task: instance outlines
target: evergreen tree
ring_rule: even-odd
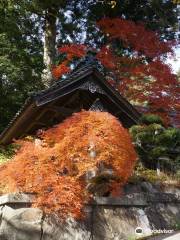
[[[41,78],[40,74],[42,70],[43,66],[42,61],[42,44],[39,39],[38,30],[34,24],[34,20],[29,13],[22,9],[17,6],[12,5],[7,1],[5,1],[0,3],[0,74],[0,131],[2,131],[9,121],[21,106],[27,96],[28,92],[36,91],[42,87]]]
[[[105,16],[114,17],[123,17],[137,22],[141,22],[145,23],[147,27],[160,33],[162,39],[173,39],[176,33],[178,16],[176,5],[170,0],[163,1],[149,0],[119,0],[114,8],[110,5],[111,1],[73,0],[59,0],[23,0],[19,1],[13,0],[0,0],[0,43],[1,47],[0,56],[0,109],[1,113],[0,118],[0,131],[6,126],[8,122],[24,101],[29,92],[38,90],[50,85],[53,80],[51,73],[52,65],[57,64],[57,60],[55,54],[56,47],[69,43],[86,43],[97,48],[106,42],[106,38],[102,36],[96,25],[96,21]],[[120,50],[122,46],[116,43]]]
[[[166,128],[163,126],[162,121],[159,116],[153,115],[144,115],[141,120],[142,120],[140,125],[136,125],[130,128],[130,132],[132,136],[140,159],[144,166],[151,169],[155,169],[160,167],[161,170],[169,172],[178,172],[180,169],[180,156],[179,158],[180,150],[180,129],[170,127]]]

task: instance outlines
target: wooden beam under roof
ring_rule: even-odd
[[[10,143],[15,138],[21,137],[24,133],[33,128],[36,132],[36,128],[37,122],[35,126],[33,123],[34,121],[38,122],[38,120],[41,125],[43,118],[43,114],[47,114],[47,121],[49,123],[48,127],[52,126],[48,119],[52,120],[57,117],[60,119],[62,115],[61,111],[67,114],[73,114],[68,110],[72,108],[74,113],[78,107],[80,109],[85,106],[88,110],[88,106],[92,104],[92,103],[98,95],[100,95],[96,88],[89,88],[85,90],[83,86],[89,81],[98,86],[102,90],[104,94],[101,94],[100,98],[102,102],[111,114],[115,114],[119,111],[122,111],[119,118],[122,122],[125,127],[129,127],[138,122],[140,115],[140,113],[109,84],[104,77],[93,65],[91,66],[87,66],[82,68],[75,71],[68,77],[66,81],[60,81],[53,85],[48,89],[33,95],[32,97],[28,99],[24,105],[12,120],[6,129],[1,133],[0,138],[0,144],[4,145]],[[47,109],[50,105],[52,106],[63,107],[67,109],[60,109],[53,111],[48,116]],[[84,100],[79,99],[79,92],[83,90]],[[84,93],[87,93],[86,97]],[[41,113],[42,110],[45,113]]]
[[[66,107],[60,107],[52,105],[46,108],[46,110],[49,110],[55,112],[55,113],[65,115],[65,116],[70,115],[74,112],[74,110]]]

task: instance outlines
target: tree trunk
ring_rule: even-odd
[[[160,176],[161,175],[160,164],[159,160],[158,159],[157,165],[156,172],[157,170],[157,175]]]
[[[53,78],[51,70],[54,63],[56,51],[56,18],[57,10],[53,8],[49,8],[46,10],[45,17],[44,42],[44,64],[46,68],[43,72],[43,77],[42,75],[43,81],[45,86],[48,87],[53,83]]]

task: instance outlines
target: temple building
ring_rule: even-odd
[[[92,62],[86,62],[76,68],[64,79],[58,81],[46,90],[37,93],[28,98],[25,103],[12,120],[4,131],[0,134],[0,144],[4,145],[10,143],[14,140],[25,136],[35,134],[38,129],[46,129],[62,121],[74,113],[82,110],[101,111],[107,111],[118,118],[120,120],[124,127],[128,128],[137,123],[140,116],[140,113],[117,91],[110,85],[96,65]]]

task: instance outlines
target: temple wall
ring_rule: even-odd
[[[80,222],[77,222],[72,219],[68,219],[66,223],[61,223],[54,217],[48,217],[44,215],[42,211],[31,207],[31,203],[33,202],[33,197],[29,195],[14,193],[0,197],[0,240],[122,240],[131,240],[146,236],[152,235],[152,230],[167,230],[167,237],[177,232],[180,228],[180,189],[170,188],[170,187],[161,192],[160,192],[149,183],[144,183],[144,191],[140,191],[138,186],[131,186],[127,187],[124,196],[117,198],[95,198],[93,203],[85,208],[86,215],[86,219]],[[138,227],[142,229],[142,233],[137,234],[134,230]],[[163,237],[157,239],[164,239]]]

